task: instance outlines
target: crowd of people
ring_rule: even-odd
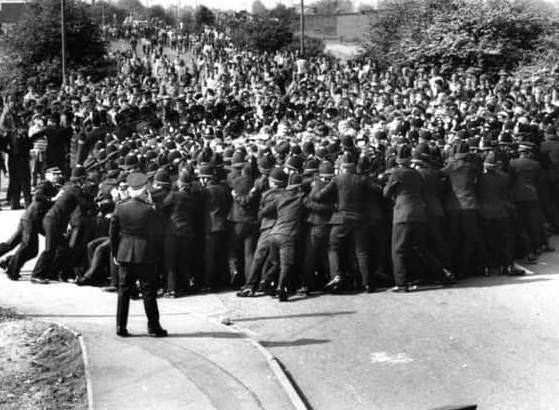
[[[38,254],[38,236],[45,235],[45,245],[31,275],[34,283],[74,279],[78,285],[107,285],[106,290],[116,290],[119,284],[118,237],[123,236],[115,210],[137,197],[138,181],[150,180],[140,199],[154,208],[148,241],[129,252],[153,254],[158,293],[172,298],[191,292],[236,288],[238,297],[251,297],[263,292],[284,301],[295,292],[376,291],[389,288],[402,293],[424,283],[450,284],[473,275],[523,275],[515,260],[533,264],[542,253],[554,251],[547,239],[559,231],[559,91],[542,87],[538,79],[520,80],[503,71],[487,75],[476,68],[421,65],[381,68],[368,59],[342,62],[326,56],[308,58],[288,52],[258,53],[234,48],[226,34],[207,27],[202,33],[190,36],[189,46],[177,45],[165,30],[124,31],[131,48],[117,52],[118,74],[98,82],[74,73],[63,88],[50,85],[43,90],[33,88],[6,96],[0,123],[2,151],[6,153],[9,176],[8,199],[12,209],[26,208],[16,232],[0,246],[1,256],[18,247],[17,251],[0,261],[10,279],[17,280],[24,263]]]

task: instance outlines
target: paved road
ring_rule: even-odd
[[[409,294],[382,293],[301,298],[282,304],[268,298],[240,299],[229,293],[210,295],[191,297],[174,301],[164,301],[163,308],[171,313],[188,305],[188,310],[217,317],[228,315],[238,325],[248,330],[279,358],[293,376],[314,410],[421,410],[449,404],[477,403],[480,410],[558,410],[559,404],[559,253],[545,255],[537,266],[531,267],[535,274],[520,278],[496,277],[470,279],[453,288],[431,290]],[[17,223],[19,212],[2,212],[2,238],[7,237]],[[555,237],[552,243],[559,251],[559,241]],[[96,298],[99,303],[103,297],[93,289]],[[70,293],[86,291],[73,288]],[[32,260],[24,269],[32,268]],[[11,299],[17,295],[9,292]]]
[[[314,410],[378,409],[387,410],[419,410],[454,404],[477,403],[480,410],[559,410],[559,296],[558,253],[544,257],[538,266],[532,267],[536,274],[520,278],[496,277],[470,279],[453,288],[424,291],[410,294],[387,293],[313,297],[282,304],[267,297],[243,300],[231,294],[221,295],[235,323],[251,331],[279,358],[292,374]],[[559,240],[553,242],[559,250]]]

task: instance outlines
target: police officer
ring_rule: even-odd
[[[227,242],[227,217],[232,202],[230,192],[227,185],[217,180],[214,168],[210,165],[204,165],[200,167],[198,175],[204,187],[204,207],[203,205],[205,238],[204,245],[205,283],[209,288],[214,289],[218,288],[220,284],[227,283],[229,279],[221,276],[226,272],[227,260],[227,252],[226,248]]]
[[[301,232],[303,218],[305,210],[303,203],[304,194],[301,188],[303,180],[300,174],[294,173],[289,178],[287,187],[268,205],[268,209],[262,211],[263,214],[270,212],[277,214],[277,220],[269,235],[269,244],[272,253],[276,253],[279,255],[280,269],[276,293],[280,302],[288,301],[288,285],[293,279],[292,277],[295,264],[297,240]]]
[[[398,148],[397,162],[399,166],[392,171],[387,184],[384,188],[384,196],[393,199],[394,205],[392,236],[392,254],[394,277],[396,284],[395,291],[408,291],[413,289],[411,271],[411,267],[417,268],[422,267],[426,269],[428,274],[451,278],[450,272],[445,270],[440,263],[426,248],[426,229],[427,217],[423,195],[424,182],[421,176],[416,170],[411,168],[411,146],[403,145]]]
[[[156,297],[157,293],[156,257],[155,253],[153,228],[155,210],[148,201],[147,189],[148,177],[141,173],[132,173],[126,178],[129,186],[130,200],[118,204],[112,217],[109,232],[112,253],[119,268],[119,287],[116,320],[116,335],[123,337],[129,336],[127,325],[128,313],[131,294],[136,281],[139,280],[142,288],[145,312],[148,320],[148,334],[153,337],[167,337],[167,331],[161,327]]]
[[[275,291],[272,287],[273,280],[271,271],[263,273],[264,266],[267,260],[270,256],[269,252],[270,248],[269,237],[271,231],[276,222],[277,214],[271,210],[270,205],[283,190],[287,183],[287,175],[279,168],[274,168],[266,180],[270,188],[261,196],[258,216],[260,223],[260,233],[252,262],[245,285],[237,294],[238,297],[250,297],[255,296],[257,290],[260,290],[271,295],[275,295]],[[264,278],[261,282],[262,277]]]
[[[337,208],[332,215],[329,248],[330,281],[326,286],[327,290],[336,291],[347,284],[347,277],[344,273],[342,262],[343,256],[348,244],[353,246],[361,278],[361,285],[373,290],[377,286],[372,281],[368,251],[368,226],[364,224],[366,195],[369,190],[379,189],[367,176],[356,174],[355,158],[350,152],[346,152],[341,159],[341,173],[337,175],[321,190],[311,195],[311,200],[322,201],[333,195],[337,204]]]
[[[333,197],[324,199],[320,202],[311,199],[312,195],[326,186],[334,176],[334,169],[332,164],[327,161],[323,161],[318,168],[318,177],[314,179],[310,193],[304,200],[304,204],[308,212],[308,216],[306,220],[309,226],[306,241],[304,260],[303,287],[299,290],[303,293],[308,293],[313,290],[317,290],[323,287],[326,283],[329,276],[328,257],[328,241],[330,230],[330,219],[335,206]]]
[[[11,280],[19,280],[21,267],[29,260],[36,256],[38,252],[38,239],[39,233],[43,231],[42,225],[43,219],[52,204],[51,199],[56,194],[57,190],[51,182],[45,180],[38,184],[35,193],[33,202],[26,210],[20,221],[19,227],[16,235],[19,235],[19,247],[15,253],[4,260],[0,262],[0,267],[4,268],[8,276]],[[5,250],[5,244],[0,244],[0,249]]]
[[[31,283],[48,284],[50,279],[55,278],[64,264],[66,252],[66,241],[64,235],[67,229],[69,220],[72,213],[78,206],[85,207],[87,200],[83,193],[82,189],[86,176],[85,169],[81,166],[76,166],[72,171],[72,175],[69,182],[63,187],[57,196],[56,201],[46,215],[43,221],[43,226],[45,233],[45,248],[39,257],[32,273]]]
[[[4,132],[6,145],[6,150],[8,153],[8,167],[10,176],[9,189],[9,195],[11,199],[11,209],[21,209],[20,200],[22,192],[26,207],[32,202],[31,189],[31,178],[30,159],[29,152],[32,146],[31,140],[29,139],[26,125],[24,119],[18,112],[17,100],[15,96],[9,96],[8,101],[7,110],[3,112],[0,118],[0,130]]]

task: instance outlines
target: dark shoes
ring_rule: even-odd
[[[102,290],[106,292],[113,293],[118,292],[118,288],[114,286],[110,285],[112,286],[107,286],[102,288]]]
[[[281,302],[286,302],[288,299],[288,294],[287,289],[283,288],[278,288],[276,292],[278,299]]]
[[[405,293],[412,292],[418,289],[418,286],[412,283],[408,283],[403,286],[394,286],[396,287],[392,288],[392,292],[399,293]]]
[[[131,335],[127,330],[126,328],[117,328],[116,333],[117,336],[122,337],[130,337]]]
[[[238,297],[253,297],[255,296],[255,292],[252,289],[248,288],[243,288],[235,295]]]
[[[258,289],[258,291],[270,296],[275,296],[276,294],[276,290],[274,286],[268,281],[264,280],[260,282]]]
[[[168,332],[160,326],[158,328],[152,329],[148,328],[148,335],[151,337],[159,338],[168,336]]]
[[[76,282],[75,282],[77,286],[89,286],[93,285],[93,281],[91,278],[85,277],[84,277],[77,279]]]
[[[505,267],[505,274],[508,276],[524,276],[526,275],[526,271],[522,269],[519,269],[514,266],[508,266],[510,267]]]
[[[339,291],[343,282],[343,281],[340,276],[335,276],[332,280],[325,285],[324,290],[327,292],[329,292],[333,293]]]

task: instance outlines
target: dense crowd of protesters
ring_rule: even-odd
[[[128,177],[140,171],[150,177],[149,199],[156,211],[154,240],[149,245],[156,250],[159,293],[174,297],[183,293],[234,287],[242,298],[262,292],[285,299],[293,292],[364,290],[370,292],[393,286],[395,291],[410,291],[419,283],[449,284],[472,275],[523,274],[513,261],[535,262],[541,253],[552,251],[547,238],[559,232],[559,91],[542,87],[537,79],[526,82],[502,72],[487,75],[476,68],[427,65],[381,68],[368,59],[342,62],[327,56],[307,59],[290,53],[258,53],[234,48],[226,34],[210,28],[188,36],[160,25],[110,28],[111,37],[124,37],[131,47],[117,52],[118,75],[96,82],[80,75],[71,75],[66,86],[36,90],[31,84],[26,91],[6,96],[0,126],[9,175],[8,201],[13,209],[27,207],[15,234],[0,246],[0,254],[17,251],[0,262],[10,278],[17,281],[22,265],[38,253],[38,234],[45,234],[46,244],[31,275],[35,283],[74,278],[78,285],[109,284],[108,291],[118,286],[117,267],[111,256],[110,223],[115,206],[129,197]]]

